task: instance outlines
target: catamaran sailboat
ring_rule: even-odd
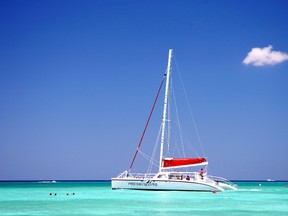
[[[160,86],[149,116],[131,164],[129,170],[122,173],[115,178],[111,178],[112,189],[121,189],[144,190],[154,190],[161,191],[159,190],[172,191],[210,191],[215,192],[229,190],[236,190],[238,187],[226,179],[219,177],[211,176],[207,174],[206,169],[208,162],[206,157],[182,158],[164,157],[163,153],[165,146],[168,142],[169,137],[165,136],[167,133],[167,123],[169,120],[167,117],[169,98],[170,94],[169,94],[171,82],[170,82],[172,51],[170,48],[169,52],[167,69]],[[166,81],[163,112],[160,132],[160,151],[158,173],[131,173],[132,166],[138,153],[144,136],[152,114],[162,86],[165,80]],[[198,171],[182,171],[183,169],[190,167],[205,167]]]

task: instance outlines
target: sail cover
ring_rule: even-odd
[[[203,157],[201,158],[166,158],[162,159],[162,168],[166,169],[171,168],[176,168],[187,167],[194,166],[207,165],[208,163],[208,162],[205,157],[204,159]]]

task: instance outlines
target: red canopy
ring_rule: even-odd
[[[162,161],[162,167],[164,168],[168,168],[185,167],[201,165],[204,165],[208,164],[206,158],[164,158]]]

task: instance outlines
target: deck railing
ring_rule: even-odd
[[[168,176],[166,176],[170,179],[177,180],[186,180],[188,175],[190,180],[202,180],[208,182],[220,182],[225,183],[233,187],[236,187],[237,189],[237,186],[228,180],[224,178],[215,176],[206,175],[206,174],[202,176],[198,173],[200,172],[180,172],[182,173],[174,172],[169,172]],[[155,177],[157,178],[156,173],[130,173],[127,171],[122,172],[124,173],[119,174],[117,178],[122,178],[141,179],[145,180],[147,179],[151,179]]]
[[[119,174],[118,178],[127,178],[131,177],[129,178],[144,179],[151,179],[157,174],[155,173],[130,173],[127,171],[122,172],[124,173]]]
[[[217,182],[222,182],[234,187],[237,188],[237,185],[233,183],[227,179],[221,177],[215,176],[209,176],[209,178]]]

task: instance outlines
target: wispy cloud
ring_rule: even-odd
[[[274,65],[282,62],[286,60],[288,60],[288,54],[283,52],[277,51],[273,51],[272,48],[273,48],[270,44],[269,46],[262,48],[252,48],[250,52],[248,53],[246,57],[243,61],[243,64],[247,65],[251,64],[255,66],[259,66]]]

